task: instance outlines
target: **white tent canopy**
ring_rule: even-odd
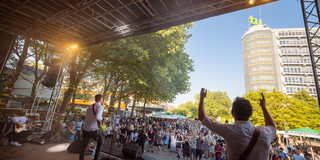
[[[320,138],[320,131],[314,130],[310,128],[306,127],[306,128],[291,129],[289,130],[277,131],[277,134],[289,135],[294,136],[306,137],[311,138]]]
[[[170,113],[162,112],[155,112],[157,113],[153,113],[148,116],[151,117],[156,118],[169,119],[185,119],[188,117],[181,115],[175,115]]]

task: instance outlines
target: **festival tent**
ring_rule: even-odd
[[[177,115],[173,115],[179,119],[186,119],[187,117],[183,115],[179,114]]]
[[[171,119],[184,119],[188,117],[178,114],[180,115],[175,115],[171,113],[161,112],[156,112],[158,113],[153,113],[148,116],[151,117],[156,118]]]
[[[277,131],[277,134],[289,135],[294,136],[306,137],[311,138],[320,138],[320,131],[319,131],[306,127],[307,128],[302,128],[286,130],[282,131]],[[310,146],[312,154],[312,158],[314,159],[313,150],[312,148],[310,138],[309,140]]]
[[[281,131],[277,131],[278,134],[288,135],[297,136],[305,137],[314,138],[320,138],[320,131],[318,131],[307,127],[305,128],[301,128],[286,130]]]

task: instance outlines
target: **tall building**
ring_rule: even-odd
[[[249,30],[242,36],[243,57],[244,65],[245,89],[247,94],[251,90],[266,89],[270,91],[274,89],[278,90],[290,95],[297,91],[304,89],[310,92],[310,95],[316,96],[313,76],[310,59],[305,30],[304,28],[271,29],[265,25],[256,25],[248,29]],[[320,50],[315,53],[320,55]],[[319,45],[319,40],[315,42]]]

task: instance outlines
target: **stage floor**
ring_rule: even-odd
[[[0,160],[77,160],[79,156],[78,154],[70,153],[67,151],[67,147],[68,147],[70,143],[51,143],[42,145],[30,143],[26,143],[21,146],[22,147],[18,147],[7,145],[9,146],[0,146]],[[145,152],[143,158],[147,160],[176,160],[176,153],[166,152],[162,152],[162,154],[158,154],[149,152]],[[91,159],[90,155],[88,155],[84,158],[87,160]],[[145,148],[147,149],[147,145]]]

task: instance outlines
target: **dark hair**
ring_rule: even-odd
[[[232,113],[235,117],[236,120],[248,120],[252,114],[253,110],[252,106],[249,100],[242,97],[237,97],[233,103],[232,106]]]
[[[100,101],[103,96],[101,94],[97,94],[96,96],[95,94],[95,100],[96,102]]]

